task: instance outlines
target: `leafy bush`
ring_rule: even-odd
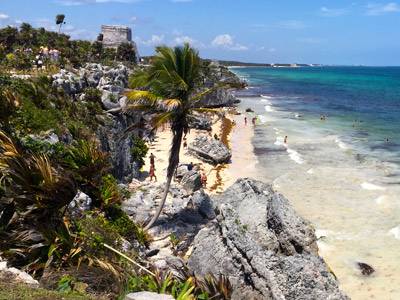
[[[212,275],[209,275],[204,278],[200,278],[194,275],[189,273],[187,269],[182,269],[174,274],[169,272],[163,272],[156,270],[153,275],[137,275],[129,278],[127,289],[129,292],[150,291],[158,293],[171,294],[175,299],[184,300],[196,299],[209,300],[207,299],[226,300],[231,299],[232,287],[228,278],[221,275],[218,278]]]
[[[109,220],[112,227],[122,236],[129,240],[137,240],[141,245],[148,246],[151,240],[151,238],[147,232],[142,228],[130,219],[128,215],[117,205],[113,205],[106,208],[106,215]]]
[[[131,152],[133,160],[137,162],[142,166],[145,164],[144,159],[146,156],[149,149],[145,142],[140,138],[135,136],[132,138],[133,147],[131,148]]]
[[[101,194],[101,198],[104,205],[107,206],[114,204],[118,204],[120,203],[122,199],[118,185],[116,179],[110,174],[108,174],[102,177],[102,185],[100,189]]]

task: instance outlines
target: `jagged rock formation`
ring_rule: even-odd
[[[221,107],[232,106],[240,102],[240,100],[234,96],[232,90],[221,89],[217,89],[217,90],[207,95],[199,102],[199,106],[206,107],[216,108]]]
[[[109,115],[109,121],[103,126],[98,129],[97,135],[100,141],[101,149],[109,153],[112,166],[112,173],[117,179],[128,182],[137,174],[141,166],[134,162],[131,151],[131,149],[134,145],[130,135],[124,135],[126,128],[138,121],[135,117],[128,115],[122,115]]]
[[[241,101],[233,95],[234,90],[230,89],[220,88],[209,94],[204,97],[199,103],[199,107],[221,107],[232,106]],[[223,66],[216,62],[211,62],[209,66],[209,72],[205,81],[204,86],[208,87],[212,87],[215,82],[224,82],[239,85],[245,84],[238,77],[227,68]]]
[[[102,100],[103,106],[107,109],[116,108],[120,106],[119,101],[123,96],[121,94],[127,86],[128,80],[128,70],[125,66],[121,64],[116,67],[109,67],[94,63],[88,63],[83,67],[73,72],[62,69],[59,73],[53,75],[53,86],[64,90],[67,94],[75,96],[83,93],[86,88],[97,88],[102,94]],[[83,98],[81,94],[79,98]]]
[[[205,135],[202,135],[195,138],[193,142],[188,146],[189,151],[196,156],[205,161],[215,164],[226,163],[230,161],[231,156],[231,152],[223,143],[216,139],[210,138]]]
[[[248,179],[240,179],[221,196],[214,198],[214,202],[217,206],[217,218],[199,232],[194,241],[194,247],[188,263],[190,269],[198,275],[205,275],[209,273],[216,275],[222,274],[228,276],[234,287],[233,299],[349,299],[346,295],[341,292],[334,277],[329,271],[323,259],[318,256],[315,233],[310,223],[298,216],[286,198],[272,190],[271,186],[260,182]]]

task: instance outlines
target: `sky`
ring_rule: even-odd
[[[138,46],[140,55],[149,55],[154,53],[154,47],[161,44],[172,46],[189,42],[199,50],[202,57],[206,58],[268,63],[311,63],[353,65],[400,65],[400,2],[383,1],[307,0],[124,0],[0,0],[0,28],[9,25],[17,26],[22,22],[28,22],[34,26],[55,30],[55,15],[62,13],[66,15],[66,24],[62,30],[75,39],[95,39],[99,32],[102,24],[113,25],[126,25],[132,28],[134,39]]]

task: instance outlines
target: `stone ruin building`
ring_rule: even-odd
[[[133,46],[136,52],[137,57],[139,58],[139,55],[136,44],[132,39],[132,29],[126,26],[114,25],[102,25],[101,29],[103,38],[102,41],[104,47],[111,48],[117,48],[120,44],[125,43],[131,43]]]

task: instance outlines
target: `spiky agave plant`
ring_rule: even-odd
[[[129,103],[126,108],[128,110],[137,110],[151,113],[152,117],[151,124],[154,131],[164,124],[169,123],[173,135],[168,162],[167,175],[167,180],[161,202],[156,213],[145,228],[148,229],[156,222],[163,208],[166,198],[168,194],[173,175],[179,163],[179,156],[183,135],[187,133],[189,128],[189,120],[194,112],[215,112],[215,110],[202,108],[198,106],[204,96],[214,91],[218,88],[224,88],[235,87],[233,83],[220,82],[209,88],[202,88],[202,62],[197,51],[188,44],[181,47],[170,48],[165,46],[156,47],[156,55],[153,59],[149,68],[142,71],[135,75],[130,84],[143,90],[134,90],[127,93]]]
[[[1,178],[0,183],[4,192],[0,199],[0,207],[2,211],[0,218],[1,230],[0,234],[3,241],[1,248],[5,251],[14,265],[38,265],[42,267],[50,246],[56,239],[59,232],[65,230],[61,209],[66,207],[76,193],[76,188],[72,179],[66,174],[61,175],[51,163],[47,156],[28,153],[23,152],[4,132],[0,131],[0,172]]]

